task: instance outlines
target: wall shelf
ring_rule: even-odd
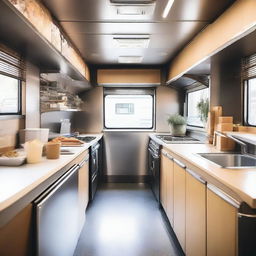
[[[43,114],[41,113],[55,112],[78,112],[83,110],[79,109],[48,109],[50,110],[45,110],[40,113]]]
[[[75,80],[83,81],[88,85],[89,82],[86,79],[59,51],[39,33],[19,11],[7,0],[2,0],[0,3],[0,42],[13,49],[18,52],[28,60],[40,68],[41,72],[46,72],[54,71],[60,72],[66,74]]]

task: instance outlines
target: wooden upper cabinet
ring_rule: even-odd
[[[237,256],[237,246],[238,248],[237,239],[238,219],[237,215],[238,211],[238,205],[233,199],[229,199],[229,196],[214,187],[209,187],[208,185],[207,192],[207,256]],[[220,195],[223,193],[224,197]]]
[[[206,182],[195,173],[191,170],[187,170],[186,175],[186,256],[206,256]]]
[[[185,228],[186,200],[186,173],[185,169],[181,165],[176,162],[174,162],[173,169],[173,179],[174,185],[173,189],[174,197],[174,226],[173,224],[174,231],[177,237],[184,252],[185,252],[186,244],[185,239],[185,232],[186,226]]]
[[[229,45],[240,39],[243,35],[247,35],[252,29],[255,25],[256,19],[255,13],[256,5],[256,0],[238,0],[240,1],[235,1],[233,5],[229,8],[219,17],[215,21],[209,25],[203,30],[182,50],[172,62],[169,69],[168,81],[170,82],[175,80],[191,69],[205,60],[223,49]]]
[[[104,84],[151,84],[153,85],[162,83],[161,82],[161,73],[159,69],[99,69],[97,72],[97,82],[99,85]]]
[[[51,46],[55,48],[74,68],[85,78],[89,81],[90,77],[89,69],[83,58],[80,53],[72,42],[68,38],[64,32],[60,25],[52,16],[48,9],[38,0],[30,1],[32,0],[24,0],[20,1],[14,0],[8,0],[20,13],[33,27],[41,36],[49,42]],[[62,62],[58,64],[63,64]]]

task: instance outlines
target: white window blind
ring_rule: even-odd
[[[18,54],[4,46],[0,44],[0,74],[14,78],[20,80],[25,80],[25,63],[22,57]]]
[[[256,77],[256,54],[253,54],[253,55],[243,58],[242,61],[241,65],[242,67],[241,71],[242,71],[241,75],[243,80],[245,80]]]

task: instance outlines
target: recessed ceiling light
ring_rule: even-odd
[[[118,59],[118,63],[123,63],[130,64],[137,63],[141,63],[143,59],[143,56],[119,56]]]
[[[127,37],[121,36],[116,36],[113,38],[114,42],[114,46],[120,48],[148,48],[150,39],[149,36],[142,36],[144,35],[139,36],[139,35],[137,36],[133,35],[135,36],[130,35],[132,36],[125,36]]]
[[[174,2],[174,0],[168,0],[168,2],[166,6],[162,15],[163,18],[166,18],[167,17]]]
[[[101,55],[98,53],[91,53],[91,56],[95,57],[99,57]]]
[[[169,54],[165,52],[160,52],[159,55],[162,56],[167,56]]]
[[[145,15],[146,13],[147,12],[143,8],[136,6],[118,6],[117,9],[117,14],[120,15]]]

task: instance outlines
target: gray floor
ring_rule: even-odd
[[[164,224],[163,218],[161,213],[150,189],[143,184],[115,183],[104,184],[101,189],[99,189],[93,202],[88,209],[86,223],[83,229],[74,255],[77,256],[174,256],[179,255],[173,242],[169,236]]]

